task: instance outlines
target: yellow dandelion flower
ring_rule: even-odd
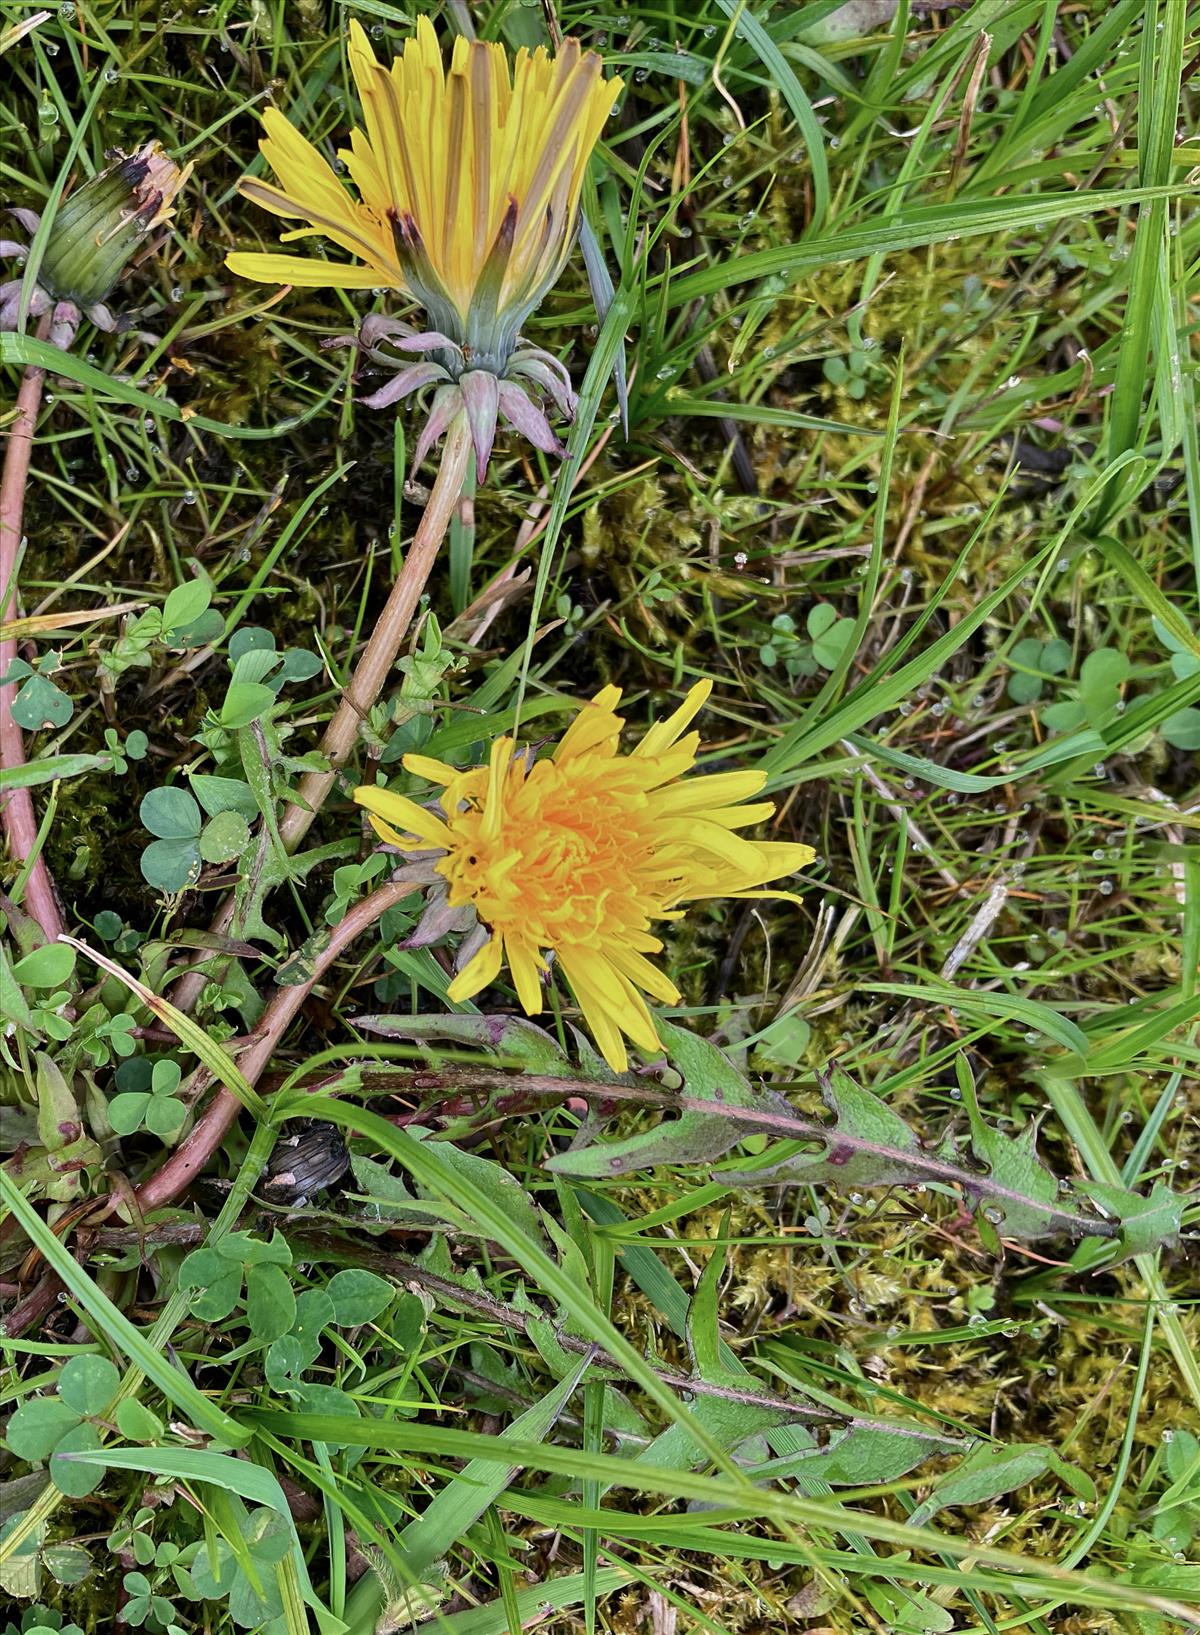
[[[379,342],[422,356],[368,402],[380,408],[430,384],[440,386],[429,445],[460,409],[470,413],[480,468],[485,467],[498,413],[547,451],[559,446],[540,407],[530,400],[521,380],[548,394],[569,417],[575,400],[558,360],[520,342],[520,327],[559,277],[578,229],[581,192],[588,162],[622,83],[603,77],[600,57],[567,38],[555,54],[520,49],[511,68],[503,45],[457,38],[446,71],[433,24],[423,16],[399,56],[387,68],[378,62],[361,24],[350,24],[349,61],[362,106],[365,129],[355,129],[340,157],[358,195],[354,197],[321,154],[275,109],[263,114],[266,136],[259,145],[279,185],[245,179],[243,194],[280,217],[304,223],[282,234],[283,242],[319,235],[359,259],[356,264],[288,255],[236,252],[226,259],[232,272],[258,281],[318,287],[392,288],[420,301],[431,322],[426,332],[387,318],[366,321],[362,340],[377,358]]]
[[[738,832],[772,815],[772,802],[748,803],[765,783],[765,772],[750,770],[689,777],[700,746],[699,733],[686,731],[712,690],[708,681],[696,684],[673,715],[651,727],[631,754],[620,754],[620,689],[609,685],[583,706],[550,756],[535,760],[504,736],[493,744],[488,766],[463,771],[419,755],[405,756],[405,769],[443,787],[440,815],[391,790],[365,786],[354,791],[380,837],[404,850],[441,853],[434,866],[448,883],[450,907],[471,906],[491,935],[453,980],[450,998],[463,1001],[493,982],[506,960],[521,1003],[528,1015],[540,1013],[547,951],[553,953],[607,1062],[618,1073],[628,1065],[624,1036],[649,1053],[662,1048],[645,996],[672,1005],[681,998],[674,984],[649,958],[664,946],[650,928],[657,921],[678,919],[687,902],[713,898],[788,895],[759,889],[808,865],[815,855],[809,845],[753,840]]]

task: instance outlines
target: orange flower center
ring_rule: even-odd
[[[451,905],[473,904],[481,920],[507,935],[540,948],[595,944],[641,931],[668,910],[664,894],[679,883],[661,850],[643,784],[648,767],[605,760],[600,767],[583,758],[563,765],[540,760],[526,776],[519,760],[509,770],[502,795],[493,805],[488,798],[488,774],[481,769],[467,795],[468,807],[446,817],[456,845],[436,866],[449,883]]]

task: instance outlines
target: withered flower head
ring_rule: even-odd
[[[58,207],[28,308],[35,318],[56,307],[56,320],[77,323],[83,311],[101,328],[114,329],[115,319],[105,303],[136,250],[158,226],[172,219],[175,199],[192,167],[180,168],[154,140],[130,155],[113,154],[111,163],[89,181],[74,189]],[[0,287],[0,328],[15,328],[22,284],[20,277]],[[9,212],[33,237],[41,220],[32,210],[17,208]],[[27,256],[28,246],[0,240],[0,254]]]

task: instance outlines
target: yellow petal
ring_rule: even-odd
[[[620,1030],[595,991],[568,968],[568,961],[560,956],[560,962],[569,985],[578,1003],[587,1027],[607,1064],[616,1073],[624,1073],[628,1065],[628,1056]]]
[[[561,764],[609,740],[615,745],[624,720],[614,713],[622,695],[621,689],[611,685],[604,688],[589,702],[583,705],[567,729],[553,753],[554,762]]]
[[[764,848],[696,815],[691,822],[692,843],[699,850],[710,855],[699,859],[701,866],[710,866],[716,860],[746,879],[737,879],[736,884],[755,884],[771,875],[759,872],[765,867],[761,854]]]
[[[308,288],[331,288],[354,289],[375,288],[385,282],[377,268],[331,262],[323,260],[273,253],[233,252],[226,256],[226,266],[237,276],[260,282]]]
[[[506,943],[508,961],[520,1002],[527,1015],[538,1015],[542,1009],[542,990],[538,972],[547,969],[538,951],[517,938],[510,935]]]
[[[503,938],[494,934],[474,956],[451,983],[447,991],[449,999],[455,1003],[460,1003],[472,997],[493,982],[499,973],[502,964],[504,948]]]
[[[608,959],[623,975],[647,993],[661,1002],[673,1005],[679,1003],[681,996],[679,991],[664,972],[631,948],[614,945],[608,951]]]
[[[410,752],[403,757],[402,764],[407,771],[432,783],[444,786],[463,775],[462,770],[437,759]]]
[[[763,875],[763,879],[774,879],[797,872],[812,863],[817,855],[813,847],[802,843],[765,841],[758,843],[757,847],[769,872]]]
[[[665,812],[688,812],[730,806],[747,799],[761,790],[766,780],[766,773],[760,770],[744,771],[696,776],[671,787],[659,790],[655,797],[655,809]]]
[[[572,985],[581,996],[586,993],[593,1008],[601,1008],[616,1026],[644,1049],[652,1051],[660,1047],[657,1031],[642,996],[608,958],[608,949],[603,955],[588,949],[571,948],[560,951],[560,961]]]
[[[450,849],[455,843],[455,837],[446,824],[426,809],[402,794],[376,786],[361,786],[354,791],[354,800],[371,814],[400,831],[423,842],[424,846],[416,849]]]
[[[676,742],[706,702],[712,691],[712,682],[707,678],[693,685],[683,702],[666,721],[652,725],[633,752],[636,757],[658,756]]]

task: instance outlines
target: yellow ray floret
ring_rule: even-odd
[[[451,906],[471,906],[492,936],[453,981],[450,998],[463,1001],[491,983],[506,960],[526,1014],[540,1013],[547,951],[553,953],[606,1060],[618,1072],[628,1065],[624,1037],[650,1053],[661,1045],[644,996],[672,1005],[680,998],[673,982],[645,956],[661,952],[662,942],[650,931],[653,922],[678,918],[683,904],[705,898],[784,895],[759,889],[810,864],[815,854],[809,845],[752,840],[736,832],[772,814],[771,803],[744,804],[766,781],[758,770],[689,777],[699,748],[699,734],[685,731],[709,695],[711,683],[700,682],[670,719],[652,727],[631,754],[620,754],[619,688],[606,687],[580,711],[550,756],[532,762],[508,737],[494,742],[488,766],[462,771],[422,756],[406,756],[405,769],[443,787],[440,816],[403,795],[372,786],[354,792],[381,837],[405,849],[442,852],[435,869],[447,880]]]
[[[542,48],[518,51],[511,72],[502,45],[456,39],[447,71],[430,19],[422,16],[401,54],[387,67],[378,62],[361,24],[350,23],[349,62],[363,109],[364,129],[354,131],[341,157],[359,196],[355,199],[323,156],[276,110],[267,110],[261,149],[278,185],[247,179],[241,190],[269,211],[304,224],[283,234],[285,241],[319,234],[359,259],[360,265],[238,252],[227,259],[233,272],[262,281],[346,287],[385,286],[449,305],[463,323],[489,270],[499,284],[490,297],[501,312],[537,301],[561,271],[578,223],[579,202],[586,166],[622,82],[603,78],[600,58],[567,39],[553,57]]]

